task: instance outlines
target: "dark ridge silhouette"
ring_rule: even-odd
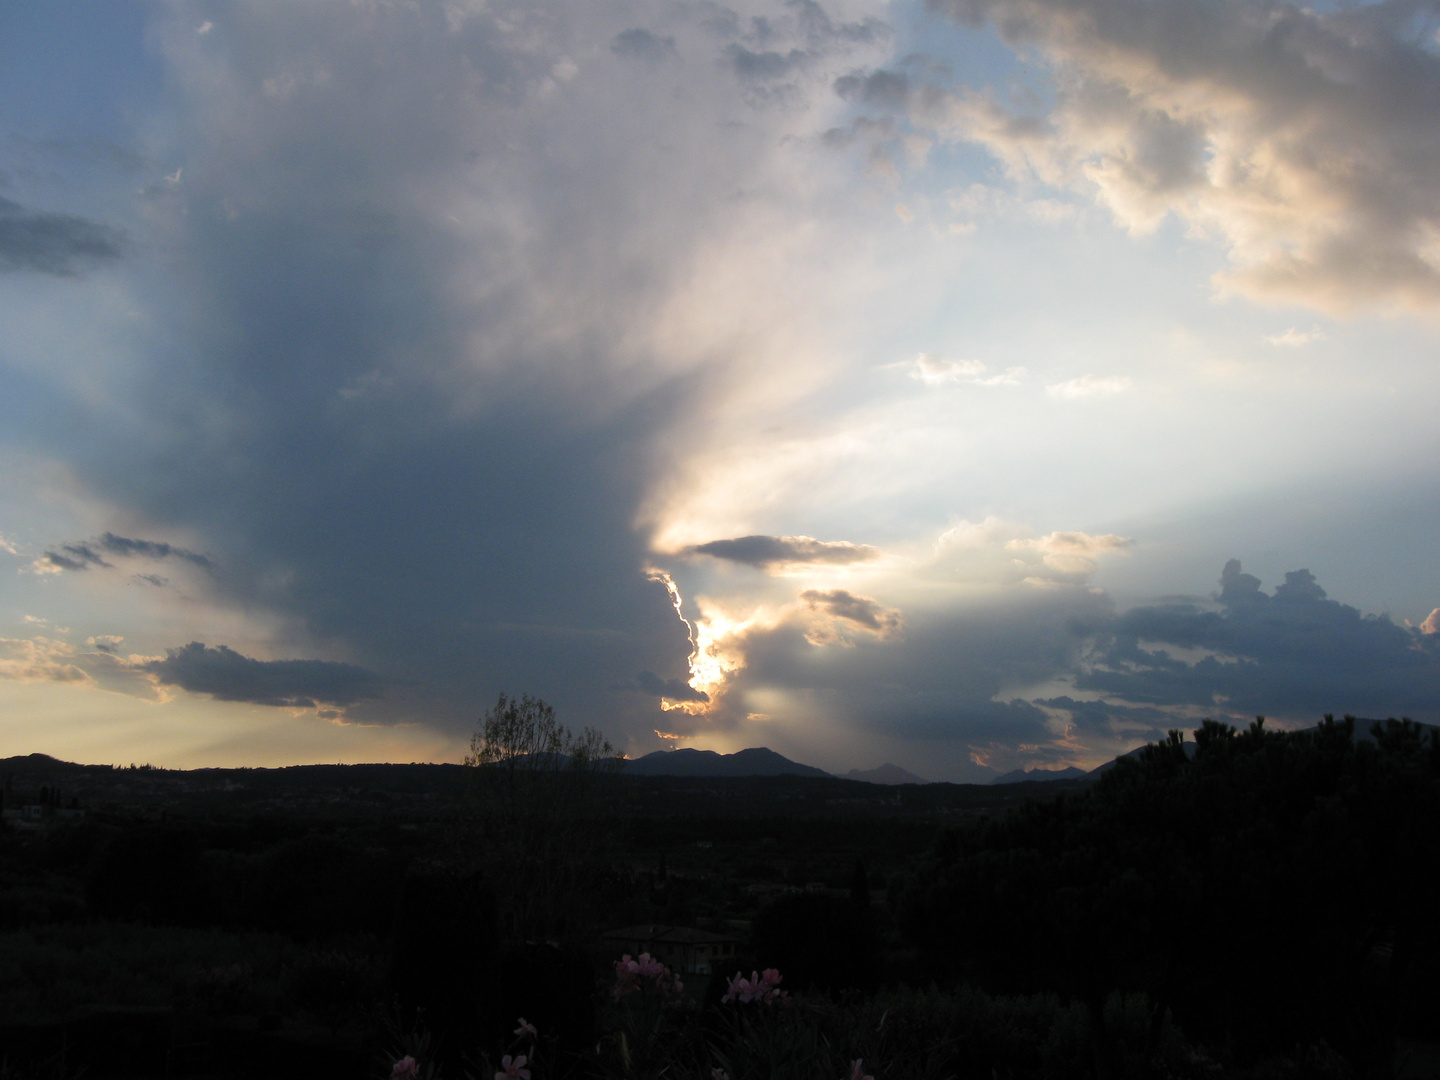
[[[847,778],[877,784],[887,785],[926,784],[930,782],[900,767],[887,762],[879,767],[867,770],[852,769],[845,774]]]
[[[1008,772],[990,781],[991,785],[1000,785],[1017,783],[1080,779],[1088,775],[1086,770],[1073,767],[1065,767],[1056,769],[1037,768],[1028,770],[1018,769]]]
[[[830,775],[823,770],[794,762],[771,750],[762,747],[742,750],[732,754],[720,754],[714,751],[688,748],[657,751],[625,763],[625,774],[635,776],[708,777],[740,777],[795,776],[824,777]]]

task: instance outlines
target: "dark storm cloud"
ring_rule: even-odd
[[[708,694],[694,689],[686,682],[677,678],[663,679],[648,670],[636,675],[635,683],[642,692],[655,697],[678,701],[706,702],[710,700]]]
[[[47,551],[36,562],[44,566],[62,570],[83,571],[92,566],[111,567],[91,546],[85,544],[63,545],[61,552]]]
[[[742,537],[712,541],[685,549],[686,555],[706,555],[763,569],[793,565],[846,565],[879,558],[879,550],[870,546],[841,541],[822,541],[806,536],[784,536],[751,535]]]
[[[706,718],[692,721],[671,712],[666,729],[678,731],[744,723],[750,697],[780,693],[804,700],[822,725],[815,737],[821,741],[849,728],[867,739],[886,741],[900,754],[905,743],[921,745],[934,774],[955,780],[980,782],[1025,762],[1070,760],[1075,752],[1057,743],[1063,733],[1039,702],[1029,701],[1016,689],[1068,678],[1080,665],[1094,629],[1109,626],[1115,615],[1110,598],[1083,588],[1026,589],[1008,595],[1002,603],[982,602],[947,611],[907,608],[904,636],[861,633],[829,638],[811,632],[812,610],[802,599],[793,618],[749,632],[743,642],[744,666],[733,672]]]
[[[1208,611],[1190,603],[1139,607],[1122,615],[1099,637],[1089,667],[1074,680],[1077,688],[1147,705],[1212,707],[1227,714],[1317,718],[1325,713],[1433,718],[1440,695],[1440,645],[1430,636],[1330,599],[1307,569],[1291,571],[1270,596],[1232,559],[1220,579],[1222,611]],[[1198,650],[1205,655],[1185,655],[1174,650]]]
[[[677,55],[676,44],[674,37],[660,37],[643,28],[633,28],[620,32],[611,43],[611,51],[620,57],[652,63],[658,63]]]
[[[774,691],[800,693],[829,719],[888,739],[922,743],[949,777],[978,777],[976,762],[1004,770],[1020,763],[1101,759],[1163,737],[1167,730],[1193,728],[1206,716],[1237,722],[1259,714],[1296,723],[1312,723],[1326,713],[1440,719],[1440,635],[1405,627],[1330,599],[1308,569],[1293,570],[1271,591],[1232,559],[1221,575],[1218,602],[1176,600],[1117,612],[1106,595],[1079,586],[1012,591],[1002,603],[951,613],[907,607],[904,637],[818,635],[797,620],[751,631],[742,644],[746,661],[718,695],[717,722],[732,702]],[[805,590],[801,601],[856,627],[880,625],[872,601],[839,591]]]
[[[1007,701],[997,701],[984,698],[969,698],[940,703],[917,702],[909,709],[892,716],[883,725],[887,733],[929,743],[958,742],[973,750],[1002,748],[1014,751],[1021,746],[1038,746],[1052,741],[1053,733],[1049,728],[1047,715],[1033,703],[1018,698]]]
[[[882,69],[867,73],[863,72],[852,73],[835,80],[834,90],[844,100],[896,110],[903,109],[908,101],[910,90],[908,77],[904,74]]]
[[[124,235],[118,230],[72,215],[30,210],[8,199],[0,198],[0,271],[28,271],[60,276],[71,276],[97,265],[121,259],[124,247]]]
[[[843,589],[827,590],[803,590],[799,597],[813,610],[820,610],[851,625],[882,635],[892,633],[900,628],[903,620],[898,612],[886,609],[874,599],[855,595]]]
[[[1105,701],[1077,700],[1067,694],[1052,698],[1035,700],[1035,704],[1067,711],[1071,717],[1072,731],[1083,742],[1088,738],[1096,736],[1109,740],[1124,739],[1136,745],[1163,739],[1168,730],[1187,726],[1174,712],[1155,706],[1122,705]]]
[[[351,664],[314,660],[287,660],[263,661],[244,656],[226,646],[209,647],[197,641],[168,651],[165,659],[146,662],[139,668],[155,676],[161,683],[222,700],[281,707],[314,708],[320,703],[341,707],[382,696],[382,681],[376,674]]]
[[[107,531],[99,538],[98,545],[107,552],[119,556],[139,557],[155,560],[178,559],[206,569],[212,568],[212,561],[203,555],[168,543],[123,537]]]
[[[52,424],[39,436],[98,500],[185,537],[192,548],[88,545],[104,561],[143,556],[165,566],[214,560],[204,599],[289,641],[335,642],[363,670],[387,679],[385,698],[356,693],[349,714],[378,722],[419,719],[445,731],[463,731],[501,690],[546,698],[566,721],[651,740],[661,712],[655,695],[635,693],[635,672],[683,672],[692,643],[665,587],[648,578],[650,529],[637,523],[674,463],[672,435],[706,424],[741,357],[724,329],[677,358],[672,328],[710,322],[716,298],[695,284],[695,269],[774,219],[768,194],[739,201],[736,191],[784,188],[782,149],[802,117],[750,107],[752,85],[736,82],[723,10],[501,0],[482,6],[239,3],[218,14],[186,1],[153,10],[173,89],[165,107],[184,175],[146,211],[172,265],[153,342],[112,396],[53,388],[86,438]],[[808,56],[786,78],[819,98],[839,74],[879,60],[861,47],[881,34],[878,24],[834,22],[816,5],[777,3],[773,21],[732,20],[750,52]],[[155,669],[176,678],[281,672],[234,654],[188,649]],[[298,682],[246,700],[339,700]],[[670,36],[687,65],[635,63],[671,52]],[[55,557],[96,567],[57,546]],[[212,15],[215,33],[194,33]]]
[[[140,558],[158,561],[178,559],[205,569],[213,569],[213,562],[204,555],[164,542],[124,537],[107,531],[96,540],[81,543],[62,545],[59,552],[46,551],[38,562],[62,570],[85,570],[92,566],[113,568],[114,564],[106,561],[102,553],[123,558]]]

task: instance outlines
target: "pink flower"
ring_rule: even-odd
[[[729,980],[726,993],[722,998],[722,1002],[727,1004],[736,1000],[748,1003],[753,999],[753,988],[750,982],[738,971],[735,976]]]
[[[516,1037],[527,1036],[533,1039],[538,1037],[538,1031],[535,1025],[526,1021],[524,1017],[519,1017],[519,1025],[513,1033]]]
[[[615,963],[616,983],[612,991],[613,996],[617,1000],[639,989],[638,981],[640,972],[640,965],[630,958],[629,954],[624,954],[621,959]]]
[[[637,961],[625,954],[615,963],[616,983],[612,990],[613,997],[617,1000],[642,988],[641,979],[649,979],[654,986],[666,993],[680,993],[683,989],[683,984],[666,966],[646,953],[642,953]]]
[[[502,1071],[495,1072],[495,1080],[530,1080],[530,1071],[524,1067],[527,1063],[527,1057],[523,1055],[514,1056],[506,1055],[502,1059]]]
[[[391,1080],[418,1080],[419,1074],[417,1063],[413,1056],[408,1055],[394,1063],[391,1075]]]
[[[753,1001],[769,1004],[787,997],[787,992],[777,988],[782,978],[777,969],[766,969],[763,974],[754,971],[748,980],[739,971],[729,982],[726,994],[721,998],[723,1004],[735,1001],[747,1004]]]
[[[722,1069],[717,1067],[711,1069],[711,1080],[730,1080],[728,1073]]]
[[[864,1073],[863,1068],[863,1059],[855,1059],[852,1063],[850,1076],[847,1080],[874,1080],[873,1076]],[[846,1080],[846,1078],[841,1079]]]

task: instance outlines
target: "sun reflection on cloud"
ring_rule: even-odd
[[[717,714],[723,705],[724,692],[733,675],[746,666],[745,642],[753,633],[774,627],[782,620],[784,614],[764,605],[754,607],[745,615],[724,607],[709,597],[701,596],[694,598],[699,612],[693,622],[684,615],[684,600],[673,578],[663,569],[652,567],[647,572],[650,579],[665,586],[678,616],[685,625],[691,646],[688,662],[689,676],[686,681],[692,689],[705,696],[706,700],[676,700],[662,697],[661,708],[667,712],[699,717]]]

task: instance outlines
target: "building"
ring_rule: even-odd
[[[613,945],[617,952],[636,956],[646,952],[675,972],[702,975],[727,972],[735,960],[737,939],[728,935],[690,928],[659,925],[638,925],[605,933],[602,938]]]

